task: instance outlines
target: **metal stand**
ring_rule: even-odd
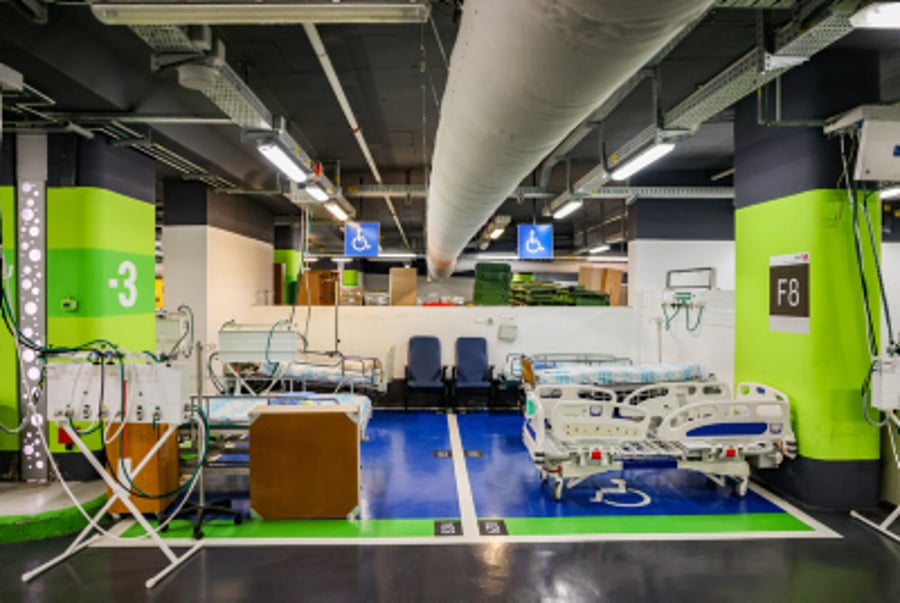
[[[203,538],[202,525],[206,518],[216,516],[227,516],[231,517],[235,525],[241,525],[243,517],[239,510],[232,509],[232,501],[228,499],[221,499],[207,503],[205,493],[205,459],[198,470],[199,502],[194,504],[186,504],[173,518],[187,517],[194,516],[193,537],[197,541]],[[196,395],[198,404],[206,404],[204,411],[208,414],[209,408],[203,393],[204,376],[203,371],[203,350],[201,342],[197,342],[195,353],[197,366]],[[167,519],[164,513],[159,513],[158,518],[160,524]]]
[[[900,516],[900,506],[898,506],[879,524],[863,516],[856,511],[851,511],[849,516],[861,522],[885,536],[890,538],[899,543],[900,543],[900,536],[889,530],[891,526]]]
[[[202,547],[202,543],[198,542],[179,558],[155,531],[131,499],[129,494],[115,478],[109,473],[70,425],[64,422],[60,425],[90,464],[106,483],[112,492],[112,496],[70,545],[63,554],[20,576],[23,582],[27,582],[51,568],[71,557],[91,544],[99,536],[95,534],[87,540],[96,525],[116,500],[121,500],[137,522],[141,525],[154,543],[170,562],[163,570],[145,582],[146,589],[150,589],[185,562]],[[133,477],[138,475],[164,444],[177,430],[178,426],[172,424],[141,461],[132,473]]]

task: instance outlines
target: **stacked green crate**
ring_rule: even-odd
[[[573,288],[572,293],[574,300],[574,305],[579,306],[610,306],[609,294],[604,292],[598,292],[585,289],[583,286],[578,286]]]
[[[508,264],[490,263],[477,263],[475,269],[475,281],[473,299],[474,305],[509,305],[510,297],[510,286],[512,279],[511,269]]]

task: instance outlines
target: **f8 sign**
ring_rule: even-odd
[[[809,299],[809,253],[802,253],[783,256],[770,257],[769,300],[770,330],[797,333],[809,333],[809,318],[810,314]]]

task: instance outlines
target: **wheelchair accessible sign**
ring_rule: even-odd
[[[379,223],[363,222],[347,222],[345,225],[344,235],[345,239],[345,255],[348,257],[374,257],[378,256],[378,247],[379,243],[380,227]]]
[[[549,224],[544,225],[518,225],[518,255],[519,259],[527,260],[536,259],[553,259],[553,226]]]

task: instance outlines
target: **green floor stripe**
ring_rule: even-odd
[[[814,531],[807,524],[787,513],[755,513],[740,515],[621,516],[594,516],[555,518],[504,518],[510,536],[601,534],[619,533],[624,534],[678,534],[775,531],[779,532],[794,531]]]
[[[237,527],[229,520],[222,519],[204,523],[203,530],[205,537],[210,538],[393,538],[430,537],[434,536],[435,519],[379,519],[352,521],[339,519],[327,520],[246,520]],[[192,538],[192,523],[186,520],[175,520],[163,535],[166,538]],[[136,525],[125,532],[124,537],[137,537],[145,533],[140,526]]]
[[[84,528],[87,523],[80,511],[74,507],[30,515],[0,517],[0,542],[8,543],[42,539],[74,533]],[[106,495],[104,494],[82,505],[90,515],[94,515],[106,501]]]

